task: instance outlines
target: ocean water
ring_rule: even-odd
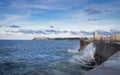
[[[0,40],[0,75],[79,75],[87,70],[83,69],[82,69],[81,65],[86,65],[84,64],[91,62],[89,61],[94,60],[93,53],[94,55],[94,48],[92,43],[88,45],[89,46],[85,48],[85,50],[79,52],[78,50],[80,45],[79,42],[79,40],[38,40],[40,41],[36,40]]]

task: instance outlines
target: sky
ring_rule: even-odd
[[[120,0],[0,0],[0,39],[31,39],[34,37],[77,37],[92,36],[94,31],[98,32],[100,34],[107,36],[112,35],[110,34],[120,33]]]

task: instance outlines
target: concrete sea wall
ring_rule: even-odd
[[[94,54],[97,64],[99,65],[105,61],[111,56],[120,50],[120,44],[119,44],[115,42],[107,42],[101,41],[97,41],[96,43],[95,41],[96,49],[95,56]]]
[[[107,60],[103,63],[95,68],[83,74],[84,75],[120,75],[120,51],[119,51],[113,55]]]
[[[94,56],[97,64],[99,65],[93,69],[89,71],[84,73],[83,75],[120,75],[120,43],[118,42],[110,42],[100,41],[96,41],[95,43],[96,51]]]
[[[79,51],[83,50],[87,45],[93,41],[93,38],[82,38],[84,37],[80,38],[80,47]]]

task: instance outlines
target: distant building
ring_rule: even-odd
[[[33,40],[47,40],[47,38],[45,37],[34,37]]]
[[[114,34],[109,37],[104,37],[101,35],[100,35],[96,32],[94,32],[94,40],[97,41],[101,40],[104,41],[120,41],[120,34]]]
[[[102,36],[100,35],[96,32],[94,32],[94,40],[96,40],[97,41],[102,39]]]
[[[120,41],[120,34],[113,34],[115,35],[111,35],[110,39],[111,37],[111,41]]]

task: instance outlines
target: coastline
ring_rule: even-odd
[[[96,49],[95,50],[95,55],[94,53],[95,60],[94,67],[92,66],[90,66],[91,70],[88,71],[82,74],[83,75],[119,75],[120,73],[120,64],[117,63],[120,63],[120,42],[114,42],[102,41],[98,40],[100,41],[94,41],[94,44]],[[114,62],[111,61],[115,60],[114,61]],[[88,68],[89,68],[89,67],[85,67]],[[84,42],[86,42],[85,40]],[[111,65],[112,63],[112,67]]]
[[[89,71],[84,73],[83,75],[120,75],[120,51],[119,51],[113,55],[100,65]]]

